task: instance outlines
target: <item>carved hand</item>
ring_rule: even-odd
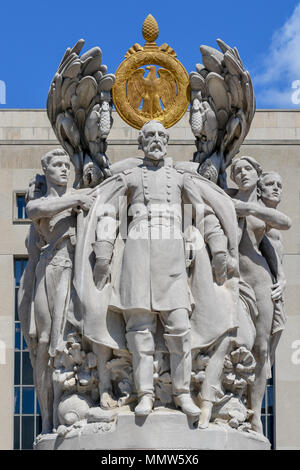
[[[110,274],[110,261],[109,259],[101,258],[96,258],[96,260],[93,271],[94,279],[96,286],[99,290],[102,290],[109,278]]]
[[[81,195],[80,196],[79,205],[83,210],[88,211],[90,211],[89,210],[93,204],[96,197],[96,194],[92,195],[83,194]]]
[[[286,282],[286,280],[280,280],[271,287],[272,290],[271,297],[273,301],[281,300],[285,288]]]
[[[216,283],[219,285],[223,285],[227,278],[227,254],[223,252],[220,252],[213,255],[212,264],[212,268],[215,278]]]

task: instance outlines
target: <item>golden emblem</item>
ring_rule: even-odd
[[[175,51],[167,44],[159,46],[155,43],[159,32],[157,23],[152,15],[148,15],[143,24],[142,32],[146,43],[143,47],[138,44],[134,44],[125,55],[125,60],[121,63],[116,72],[116,80],[112,89],[113,101],[117,111],[124,121],[136,128],[140,129],[145,122],[154,119],[160,121],[167,129],[175,124],[183,115],[187,109],[190,100],[189,93],[189,78],[184,66],[177,60]],[[157,66],[161,67],[157,71]]]

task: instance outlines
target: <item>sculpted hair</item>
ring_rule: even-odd
[[[65,156],[69,157],[69,156],[65,150],[61,149],[54,149],[54,150],[47,152],[41,159],[42,168],[45,169],[46,169],[50,162],[53,157],[60,156]]]
[[[279,176],[281,181],[281,177],[279,173],[275,171],[270,171],[268,172],[264,172],[261,174],[257,183],[258,188],[261,189],[262,189],[262,187],[263,181],[266,176],[273,175]]]
[[[243,156],[239,158],[235,160],[234,160],[231,166],[230,178],[235,182],[235,170],[236,164],[242,160],[246,160],[256,171],[259,178],[261,176],[263,171],[261,166],[253,157],[249,156]]]
[[[147,121],[142,127],[139,132],[138,137],[138,149],[141,150],[142,150],[142,141],[144,133],[144,129],[149,123],[154,122],[161,124],[161,125],[164,129],[167,137],[167,142],[169,139],[169,135],[168,131],[164,128],[163,124],[159,121],[151,120],[152,121]]]

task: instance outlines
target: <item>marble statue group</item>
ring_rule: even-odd
[[[32,221],[26,242],[29,258],[19,290],[19,311],[23,332],[30,351],[36,390],[42,414],[42,433],[64,436],[91,423],[116,423],[124,409],[145,420],[159,409],[183,413],[197,429],[204,430],[217,423],[235,430],[262,434],[261,408],[267,380],[270,376],[277,345],[285,324],[284,289],[286,282],[282,267],[283,249],[281,231],[289,229],[292,222],[278,208],[283,190],[280,176],[276,171],[266,172],[252,156],[236,156],[250,127],[255,111],[255,100],[249,73],[245,71],[237,50],[218,40],[221,51],[201,45],[203,61],[189,77],[190,96],[186,106],[176,100],[184,83],[176,76],[176,54],[168,45],[156,46],[156,23],[151,14],[144,23],[143,34],[147,42],[144,47],[135,44],[128,52],[119,75],[108,74],[99,47],[80,55],[82,40],[66,53],[51,84],[47,104],[48,115],[61,147],[48,152],[41,160],[43,174],[36,175],[29,184],[26,211]],[[112,124],[112,103],[128,123],[140,129],[137,144],[144,156],[122,159],[111,165],[107,153],[107,140]],[[168,152],[168,128],[181,117],[190,103],[190,127],[195,136],[196,150],[190,161],[173,161]],[[157,73],[149,67],[148,83],[144,77],[145,69],[132,70],[133,56],[139,67],[153,63],[170,71]],[[68,183],[72,164],[76,175],[72,189]],[[127,77],[130,96],[120,90]],[[233,182],[228,186],[227,173]]]

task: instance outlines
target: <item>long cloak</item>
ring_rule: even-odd
[[[200,348],[212,344],[226,332],[232,331],[237,328],[238,284],[239,277],[238,268],[237,226],[235,211],[232,201],[219,187],[198,175],[187,172],[185,183],[189,193],[189,199],[193,199],[197,203],[196,193],[207,204],[211,207],[218,219],[228,241],[228,251],[233,262],[234,267],[228,279],[223,286],[217,286],[213,281],[209,255],[205,246],[196,252],[195,260],[190,276],[190,285],[194,302],[194,308],[191,316],[192,336],[192,348]],[[109,309],[112,286],[116,277],[123,252],[124,242],[119,236],[117,239],[111,265],[111,280],[100,292],[96,287],[93,278],[93,268],[95,260],[92,246],[96,236],[97,212],[100,205],[109,204],[112,197],[112,187],[118,175],[106,180],[96,189],[97,195],[96,201],[87,215],[79,213],[77,221],[77,241],[76,245],[73,287],[68,318],[71,323],[79,328],[83,335],[92,341],[99,343],[114,349],[126,349],[125,332],[125,324],[122,314]],[[127,217],[127,206],[120,213],[120,218]]]

